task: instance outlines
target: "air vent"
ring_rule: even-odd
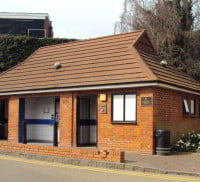
[[[54,64],[54,68],[57,69],[61,68],[62,66],[60,62],[55,62]]]
[[[161,60],[160,65],[166,67],[168,63],[167,62],[166,60]]]

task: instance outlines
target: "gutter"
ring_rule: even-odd
[[[36,90],[18,91],[4,92],[0,93],[0,96],[18,95],[27,94],[33,94],[44,93],[63,92],[77,91],[96,90],[114,89],[125,88],[131,88],[146,87],[150,87],[154,86],[169,89],[179,91],[192,94],[199,95],[200,95],[200,92],[190,90],[167,84],[163,83],[155,82],[149,82],[145,83],[136,83],[118,84],[116,85],[112,84],[108,85],[92,86],[79,87],[63,88],[48,89]]]

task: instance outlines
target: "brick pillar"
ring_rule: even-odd
[[[65,93],[60,96],[60,131],[60,145],[62,146],[66,146],[71,147],[73,142],[73,97],[72,93]]]
[[[148,89],[141,89],[139,93],[138,94],[137,101],[138,99],[138,105],[137,103],[138,110],[137,115],[138,113],[138,124],[140,127],[140,138],[139,136],[140,144],[140,151],[144,153],[153,153],[154,151],[154,132],[153,119],[154,121],[153,108],[153,91],[154,90],[146,88]],[[141,99],[144,97],[150,97],[152,100],[152,104],[148,105],[142,105]]]
[[[11,96],[9,100],[8,107],[8,141],[11,142],[18,143],[19,129],[19,98],[15,96]]]

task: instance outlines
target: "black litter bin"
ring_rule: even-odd
[[[165,155],[169,155],[171,151],[170,142],[170,131],[168,130],[156,130],[155,133],[155,144],[156,154]]]

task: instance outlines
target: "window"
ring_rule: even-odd
[[[185,99],[183,100],[184,114],[189,114],[189,108],[187,99]]]
[[[112,122],[115,123],[135,123],[136,121],[136,94],[114,94],[112,98]]]
[[[194,99],[193,99],[191,100],[190,101],[191,105],[190,109],[191,107],[190,112],[193,116],[194,115],[196,114],[196,103]]]
[[[198,108],[197,102],[198,104],[197,100],[193,99],[185,99],[187,98],[183,99],[183,110],[184,114],[190,116],[195,117],[197,114],[197,109],[198,111],[197,107]]]

